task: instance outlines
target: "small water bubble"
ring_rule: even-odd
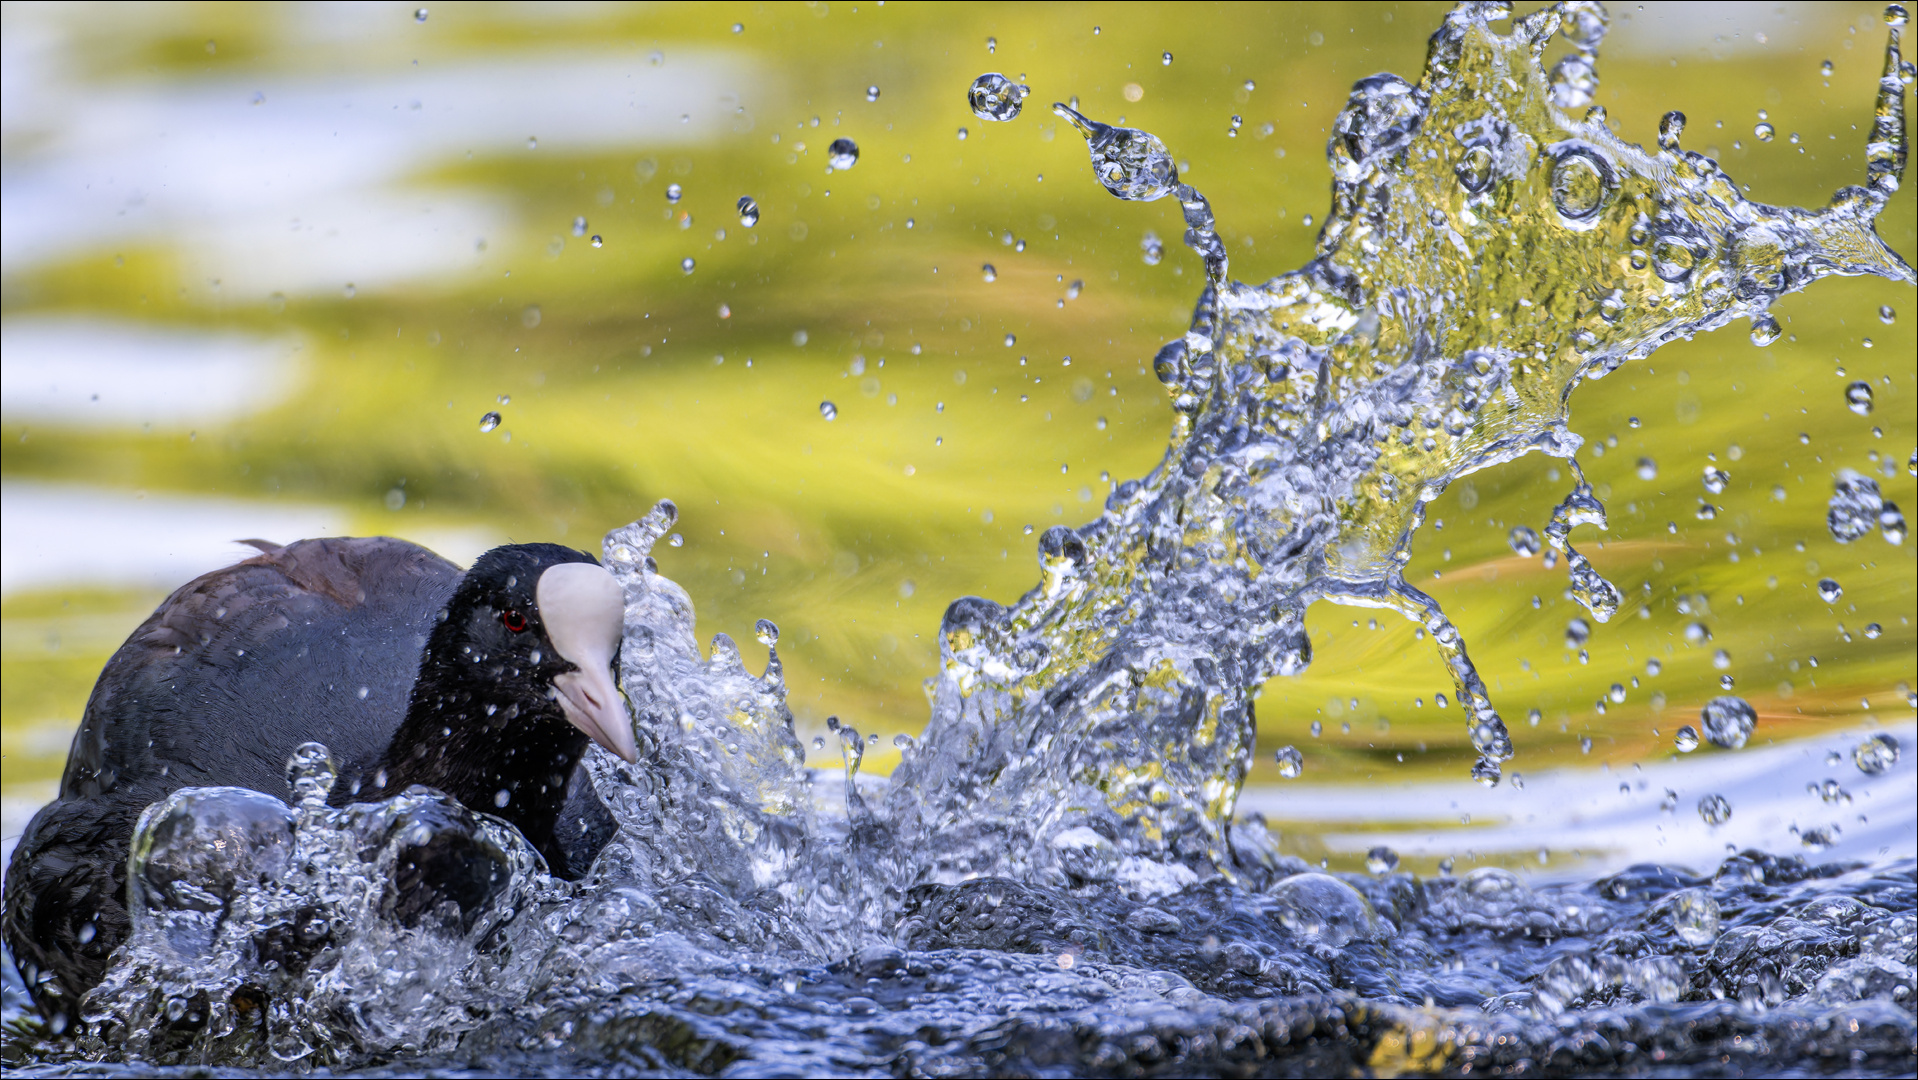
[[[969,132],[966,127],[962,126],[956,130],[956,137],[958,141],[963,141],[967,140],[969,136]]]
[[[677,548],[682,547],[685,541],[683,535],[678,533],[672,533],[668,538],[668,543],[670,547]]]
[[[1173,54],[1169,51],[1162,52],[1162,65],[1169,66],[1173,60]]]
[[[428,20],[429,14],[429,9],[425,7],[420,7],[414,13],[414,17],[416,21],[422,23]]]
[[[974,115],[983,120],[994,122],[1010,121],[1019,116],[1025,99],[1030,92],[1027,86],[1013,81],[998,73],[993,72],[979,75],[968,88],[968,103]]]
[[[1820,69],[1821,76],[1828,78],[1834,73],[1834,64],[1829,58],[1821,62]]]
[[[1623,703],[1627,697],[1627,691],[1624,685],[1619,683],[1615,683],[1610,686],[1608,693],[1608,697],[1612,703]]]
[[[1303,766],[1302,754],[1294,747],[1289,745],[1278,749],[1275,753],[1275,761],[1280,775],[1285,778],[1290,779],[1296,778],[1301,775]]]
[[[1882,625],[1876,622],[1872,622],[1865,625],[1863,632],[1864,636],[1869,640],[1874,640],[1881,636],[1882,632]]]
[[[1674,745],[1682,753],[1690,753],[1696,750],[1700,743],[1700,738],[1697,730],[1692,726],[1688,724],[1679,728],[1674,737]]]
[[[1889,770],[1899,760],[1900,746],[1896,737],[1886,733],[1877,733],[1863,740],[1852,751],[1853,762],[1860,772],[1869,775],[1880,775]]]
[[[982,265],[981,270],[982,277],[985,282],[990,283],[996,281],[997,275],[996,269],[992,264],[988,263]]]
[[[1657,477],[1657,466],[1655,461],[1648,457],[1643,457],[1638,460],[1636,468],[1637,474],[1641,480],[1649,481]]]
[[[1853,381],[1846,389],[1845,398],[1849,409],[1859,415],[1869,415],[1873,410],[1873,392],[1868,382],[1862,381]]]
[[[1371,874],[1380,875],[1389,873],[1396,869],[1400,860],[1398,853],[1388,846],[1380,845],[1369,850],[1366,857],[1366,865]]]
[[[1894,323],[1896,317],[1894,309],[1888,305],[1879,307],[1879,315],[1881,322],[1888,325]]]
[[[595,234],[590,239],[590,244],[594,249],[603,248],[603,238],[599,235]]]
[[[1843,586],[1834,579],[1826,577],[1819,580],[1817,584],[1817,589],[1820,596],[1828,603],[1834,602],[1843,595]]]
[[[1775,127],[1770,123],[1760,121],[1754,128],[1754,135],[1759,141],[1768,143],[1775,138]]]
[[[880,88],[876,85],[868,85],[866,92],[866,100],[870,103],[878,100],[881,94]]]
[[[502,421],[502,415],[496,411],[488,411],[480,417],[479,430],[483,433],[489,433],[499,427]]]
[[[737,202],[737,211],[740,223],[744,227],[751,228],[757,225],[760,219],[760,208],[754,199],[747,195],[742,195]]]
[[[1010,348],[1016,344],[1016,337],[1013,333],[1008,333],[1004,336],[1003,343],[1005,347]]]
[[[1543,549],[1538,532],[1527,526],[1521,525],[1513,527],[1508,536],[1508,542],[1512,550],[1518,555],[1529,558],[1537,555]]]
[[[842,137],[834,140],[828,147],[828,162],[833,169],[842,170],[850,169],[858,160],[860,151],[856,143],[851,139]]]
[[[1724,796],[1716,794],[1708,794],[1699,801],[1697,808],[1700,818],[1712,826],[1719,826],[1730,820],[1732,813],[1732,805]]]
[[[819,409],[820,414],[826,421],[831,421],[836,420],[838,413],[836,405],[832,401],[828,400],[820,402]]]
[[[690,255],[681,260],[680,266],[683,272],[687,274],[693,273],[696,265],[695,261]]]
[[[669,204],[676,204],[683,198],[683,188],[677,183],[669,183],[665,190],[665,195]]]

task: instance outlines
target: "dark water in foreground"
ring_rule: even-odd
[[[1564,419],[1569,392],[1673,340],[1747,318],[1754,342],[1778,337],[1771,302],[1830,274],[1913,277],[1871,227],[1903,175],[1905,80],[1896,10],[1864,178],[1817,212],[1750,203],[1708,157],[1682,150],[1683,116],[1667,117],[1655,153],[1622,141],[1590,105],[1603,10],[1570,1],[1496,31],[1497,5],[1463,6],[1440,28],[1419,85],[1385,75],[1362,81],[1333,129],[1334,210],[1311,265],[1258,287],[1234,284],[1210,208],[1157,138],[1060,110],[1087,139],[1097,179],[1123,200],[1178,199],[1208,279],[1188,331],[1154,359],[1179,418],[1160,469],[1115,487],[1097,521],[1039,537],[1040,584],[1011,607],[964,597],[945,612],[929,723],[884,785],[857,782],[866,737],[834,724],[849,783],[833,792],[806,768],[776,650],[754,676],[729,638],[698,645],[690,599],[649,554],[677,521],[671,503],[606,536],[602,552],[628,597],[621,671],[649,758],[631,769],[595,751],[589,768],[620,829],[585,883],[554,882],[517,835],[425,791],[337,812],[323,805],[332,770],[319,746],[290,763],[300,807],[229,789],[184,790],[148,813],[130,867],[135,933],[72,1032],[30,1032],[10,991],[7,1062],[21,1072],[277,1071],[932,1075],[1907,1073],[1917,1050],[1918,881],[1911,858],[1817,863],[1840,830],[1803,830],[1805,856],[1736,852],[1702,875],[1649,862],[1598,879],[1539,885],[1493,865],[1414,877],[1381,845],[1365,874],[1328,874],[1290,854],[1237,804],[1255,742],[1251,688],[1312,663],[1302,612],[1315,600],[1398,611],[1446,660],[1480,786],[1497,788],[1518,750],[1453,621],[1401,573],[1427,505],[1459,476],[1535,451],[1566,459],[1572,487],[1542,532],[1512,542],[1566,563],[1569,596],[1601,624],[1627,602],[1568,538],[1607,515]],[[439,833],[502,871],[503,888],[464,911],[449,902],[402,926],[385,883],[401,857]],[[1835,468],[1828,529],[1840,542],[1904,542],[1905,522],[1869,477]],[[1689,739],[1742,749],[1757,718],[1728,677]],[[1739,810],[1722,792],[1671,793],[1669,810],[1721,826]],[[1860,742],[1850,766],[1867,777],[1900,776],[1896,742]],[[1575,52],[1548,72],[1539,55],[1561,33]],[[1852,805],[1835,779],[1825,803]]]

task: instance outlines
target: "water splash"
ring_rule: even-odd
[[[1910,865],[1872,871],[1749,852],[1726,859],[1711,879],[1649,865],[1586,885],[1536,888],[1495,867],[1418,881],[1381,847],[1371,875],[1316,874],[1235,807],[1255,741],[1252,687],[1311,663],[1303,611],[1316,600],[1397,610],[1428,630],[1453,675],[1484,784],[1516,750],[1455,625],[1401,574],[1426,506],[1458,477],[1536,450],[1571,460],[1573,486],[1543,531],[1595,621],[1617,614],[1621,595],[1569,541],[1575,527],[1604,524],[1604,508],[1578,469],[1565,406],[1576,387],[1670,341],[1747,317],[1768,338],[1773,300],[1831,273],[1914,277],[1872,229],[1904,166],[1902,18],[1893,19],[1864,180],[1815,212],[1750,203],[1708,158],[1682,149],[1683,117],[1667,116],[1654,152],[1617,139],[1591,101],[1606,16],[1590,0],[1569,0],[1494,30],[1504,5],[1464,4],[1445,20],[1417,85],[1386,74],[1361,81],[1332,128],[1333,203],[1311,264],[1260,286],[1233,283],[1209,205],[1156,137],[1055,108],[1087,138],[1097,180],[1124,200],[1178,197],[1208,279],[1188,330],[1153,359],[1176,414],[1168,456],[1148,477],[1118,485],[1097,521],[1039,537],[1039,584],[1011,606],[964,597],[944,613],[928,728],[908,743],[882,802],[861,794],[859,732],[840,725],[846,787],[805,770],[769,622],[756,631],[769,657],[757,676],[723,634],[701,655],[688,594],[658,573],[649,551],[677,519],[670,502],[605,538],[604,559],[627,593],[621,669],[646,756],[634,767],[593,749],[585,763],[618,828],[584,883],[554,883],[513,831],[426,790],[335,812],[323,804],[333,773],[323,748],[305,747],[292,764],[296,808],[233,789],[182,790],[142,818],[130,871],[134,934],[56,1059],[329,1064],[583,1060],[712,1073],[760,1053],[805,1072],[863,1062],[883,1072],[1192,1071],[1678,1068],[1765,1046],[1763,1063],[1886,1071],[1909,1063],[1913,927]],[[1861,538],[1886,511],[1875,489],[1841,478],[1832,529]],[[1895,768],[1898,743],[1883,735],[1854,754],[1867,776]],[[1540,57],[1559,32],[1576,51],[1548,73]],[[1731,804],[1706,794],[1698,813],[1722,825]],[[1609,1008],[1603,1050],[1585,1010]]]

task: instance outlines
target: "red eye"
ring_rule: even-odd
[[[519,633],[525,631],[528,625],[526,617],[519,611],[515,609],[507,609],[501,613],[501,621],[508,630],[514,633]]]

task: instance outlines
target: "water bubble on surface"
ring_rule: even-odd
[[[1720,794],[1708,794],[1700,799],[1697,806],[1699,817],[1707,824],[1714,827],[1725,824],[1732,816],[1732,804]]]
[[[1381,875],[1391,872],[1397,868],[1400,860],[1398,853],[1390,847],[1381,845],[1371,848],[1366,854],[1366,866],[1371,873]]]
[[[1721,908],[1709,888],[1693,887],[1672,892],[1659,900],[1650,913],[1654,917],[1662,916],[1669,921],[1671,931],[1683,943],[1693,948],[1702,948],[1713,943],[1719,935],[1721,924]]]
[[[1289,745],[1278,749],[1275,753],[1275,762],[1280,776],[1289,779],[1294,779],[1301,775],[1303,770],[1303,756],[1295,747]]]
[[[489,433],[499,427],[502,421],[502,415],[496,411],[488,411],[481,416],[479,423],[479,430],[483,433]]]
[[[1700,718],[1705,737],[1716,746],[1728,749],[1742,748],[1748,740],[1757,722],[1756,712],[1750,704],[1741,698],[1730,696],[1719,696],[1710,701],[1701,709]]]
[[[1861,380],[1850,383],[1846,388],[1845,395],[1847,406],[1851,411],[1859,415],[1869,415],[1873,409],[1873,392],[1869,383]]]
[[[1355,888],[1336,877],[1324,873],[1306,872],[1286,877],[1270,890],[1277,923],[1296,939],[1339,949],[1353,942],[1374,940],[1381,935],[1380,920],[1370,902]]]
[[[1817,583],[1817,592],[1826,603],[1832,603],[1842,597],[1844,591],[1842,585],[1834,579],[1828,577],[1820,579]]]
[[[819,413],[826,421],[832,421],[836,419],[838,414],[838,410],[835,404],[829,400],[820,402],[819,407]]]
[[[743,227],[750,228],[755,227],[760,219],[760,209],[753,197],[742,195],[737,202],[737,211],[740,223]]]
[[[852,139],[842,137],[834,140],[828,147],[828,162],[833,169],[840,170],[850,169],[858,161],[860,149]]]
[[[1680,727],[1674,735],[1674,746],[1682,753],[1692,753],[1700,744],[1700,737],[1696,728],[1688,724]]]
[[[1508,543],[1515,553],[1523,557],[1537,556],[1543,547],[1536,531],[1527,526],[1520,525],[1512,528],[1508,536]]]
[[[1869,775],[1879,775],[1885,773],[1899,760],[1900,748],[1898,740],[1888,733],[1877,733],[1861,741],[1852,751],[1853,762],[1860,772]]]
[[[1024,99],[1030,92],[1027,86],[1013,81],[998,73],[981,74],[971,84],[967,92],[969,106],[974,115],[983,120],[994,122],[1010,121],[1018,117],[1022,109]]]

